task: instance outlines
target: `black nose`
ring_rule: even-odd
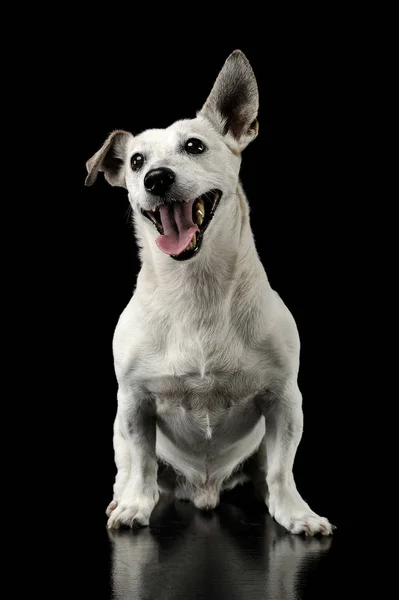
[[[168,168],[160,168],[151,170],[147,173],[144,180],[144,184],[147,191],[154,195],[158,196],[162,196],[166,193],[173,183],[175,179],[175,175],[173,171]]]

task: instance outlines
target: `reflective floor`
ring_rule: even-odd
[[[271,519],[266,509],[252,498],[250,489],[245,487],[225,494],[219,507],[210,513],[200,513],[192,504],[162,497],[152,516],[150,527],[133,532],[129,530],[107,531],[104,522],[87,550],[87,562],[92,565],[84,596],[117,600],[169,600],[256,599],[287,600],[307,598],[336,598],[341,592],[350,593],[355,583],[351,558],[354,546],[347,545],[349,538],[344,526],[336,531],[333,538],[304,538],[287,533]]]

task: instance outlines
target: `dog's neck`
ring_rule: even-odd
[[[165,303],[184,304],[221,304],[226,298],[236,282],[246,276],[253,277],[257,269],[262,268],[257,254],[249,220],[249,208],[242,186],[238,184],[235,197],[227,198],[225,203],[218,208],[220,218],[212,222],[212,236],[205,234],[204,242],[199,254],[195,259],[179,262],[160,252],[153,240],[138,232],[142,265],[136,288],[141,292],[160,295]]]

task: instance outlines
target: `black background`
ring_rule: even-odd
[[[244,51],[252,65],[260,88],[259,137],[244,151],[241,178],[249,202],[256,245],[272,286],[278,291],[296,319],[302,343],[300,377],[305,421],[303,437],[293,469],[299,490],[315,511],[328,517],[336,526],[339,551],[331,552],[339,568],[330,563],[328,575],[321,573],[320,581],[337,573],[336,589],[340,588],[351,553],[346,545],[353,530],[359,535],[358,518],[363,508],[358,493],[366,480],[360,465],[362,427],[360,421],[357,346],[359,310],[356,234],[348,206],[356,206],[350,174],[354,166],[357,99],[352,92],[357,82],[356,60],[337,44],[325,43],[322,30],[318,35],[274,36],[249,44],[240,39],[212,44],[196,37],[172,45],[137,33],[129,43],[112,39],[101,52],[79,37],[79,56],[63,56],[58,91],[63,97],[63,113],[56,118],[63,136],[63,177],[57,173],[49,191],[56,201],[61,223],[51,229],[50,236],[61,250],[50,259],[55,260],[49,276],[52,293],[47,297],[48,314],[54,326],[51,337],[64,356],[48,379],[54,379],[59,400],[54,437],[66,476],[59,482],[69,535],[74,530],[76,553],[69,571],[72,582],[81,573],[87,589],[107,589],[108,560],[104,543],[105,507],[111,499],[114,474],[112,428],[116,407],[116,388],[111,347],[112,336],[118,317],[131,297],[139,266],[126,192],[108,185],[101,175],[93,188],[85,188],[86,163],[113,129],[120,128],[136,133],[150,127],[166,127],[176,119],[193,117],[203,104],[225,59],[236,47]]]

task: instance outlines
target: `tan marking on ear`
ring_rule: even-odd
[[[105,141],[103,145],[86,163],[86,167],[88,174],[85,180],[85,185],[90,186],[94,184],[100,171],[104,172],[106,180],[112,185],[125,187],[124,178],[118,177],[118,163],[122,161],[123,151],[129,137],[133,137],[132,134],[123,130],[114,130]],[[115,151],[115,156],[110,155]]]
[[[259,123],[258,119],[255,119],[251,125],[249,129],[254,131],[254,136],[256,137],[258,135],[259,129]]]

